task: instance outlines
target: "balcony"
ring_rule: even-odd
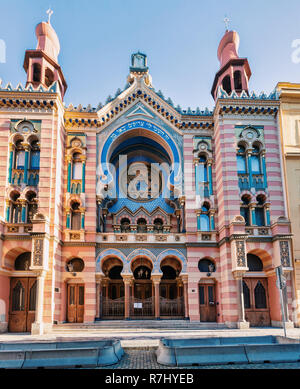
[[[160,243],[164,244],[177,243],[181,244],[186,242],[185,234],[179,233],[167,233],[169,234],[161,233],[122,233],[109,232],[105,233],[97,233],[97,243],[113,243],[118,242],[135,243],[139,242],[140,243]]]
[[[12,179],[11,181],[12,185],[16,185],[19,186],[23,185],[34,186],[38,186],[39,180],[39,170],[37,169],[28,169],[28,179],[26,184],[24,181],[24,170],[22,169],[12,169]]]
[[[250,185],[249,173],[239,173],[238,176],[238,181],[239,187],[241,191],[246,190],[250,190],[250,188],[253,188],[257,191],[261,190],[265,190],[264,179],[264,178],[263,174],[252,174],[252,185]]]
[[[270,228],[267,226],[250,226],[252,227],[246,226],[245,228],[245,232],[249,234],[251,236],[268,236],[272,235],[271,232]]]
[[[32,230],[32,224],[22,223],[6,223],[5,226],[5,234],[19,234],[17,235],[24,234],[29,234]]]

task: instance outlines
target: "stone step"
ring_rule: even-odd
[[[53,332],[77,331],[80,330],[94,331],[101,330],[113,330],[122,329],[126,330],[133,329],[172,329],[176,330],[187,329],[219,329],[226,328],[225,324],[221,323],[206,323],[182,321],[175,320],[175,321],[169,320],[171,321],[161,320],[158,321],[154,320],[124,320],[122,321],[98,321],[100,322],[82,324],[76,323],[66,323],[55,325],[53,327]]]

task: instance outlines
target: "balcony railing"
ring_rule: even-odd
[[[240,190],[250,190],[250,187],[252,187],[256,189],[257,190],[263,190],[265,189],[264,178],[263,174],[252,174],[252,185],[250,185],[250,181],[249,174],[245,173],[239,173],[238,176],[238,182]]]

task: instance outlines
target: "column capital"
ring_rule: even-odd
[[[244,270],[235,270],[232,272],[233,274],[234,279],[239,280],[241,280],[244,276],[246,272],[246,269],[242,269]]]
[[[199,158],[194,158],[193,161],[194,166],[197,166],[199,163]]]
[[[182,281],[184,284],[188,283],[188,274],[181,274],[180,276],[182,280]]]
[[[122,274],[121,272],[121,275],[123,279],[124,284],[130,284],[133,279],[133,274]]]
[[[162,274],[152,274],[151,276],[151,280],[152,280],[154,284],[159,284],[161,280]]]

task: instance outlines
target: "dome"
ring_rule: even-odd
[[[235,58],[239,58],[238,53],[239,43],[240,41],[238,33],[235,31],[226,31],[226,32],[219,44],[217,55],[222,67],[230,60]]]
[[[37,48],[35,49],[44,51],[46,54],[57,62],[57,58],[60,50],[60,45],[59,40],[55,31],[49,22],[40,22],[36,27],[35,33],[38,40]]]

